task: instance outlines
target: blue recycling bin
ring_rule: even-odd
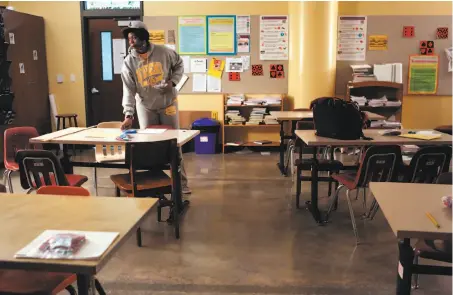
[[[200,134],[195,138],[195,154],[215,154],[217,145],[220,128],[220,122],[216,120],[209,118],[202,118],[197,120],[192,123],[192,130],[200,130]]]

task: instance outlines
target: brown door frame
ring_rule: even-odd
[[[86,120],[87,126],[91,126],[93,123],[93,113],[92,115],[90,88],[88,84],[90,80],[90,73],[88,71],[91,59],[89,48],[89,44],[88,19],[101,19],[112,18],[120,20],[137,19],[143,20],[143,15],[144,11],[143,6],[143,1],[140,1],[140,9],[111,9],[89,10],[85,10],[85,1],[80,1],[81,29],[82,27],[82,42],[83,64],[84,91],[85,97],[85,104]]]

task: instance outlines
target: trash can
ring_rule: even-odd
[[[200,134],[195,138],[195,154],[215,154],[217,145],[220,128],[220,122],[216,120],[209,118],[202,118],[197,120],[192,123],[192,130],[200,130]]]

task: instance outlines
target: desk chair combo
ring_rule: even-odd
[[[41,294],[56,295],[65,290],[71,295],[77,295],[76,289],[72,286],[77,280],[76,274],[68,273],[33,271],[15,270],[0,270],[0,294],[17,295],[28,295]],[[90,196],[89,192],[85,188],[77,187],[45,186],[37,189],[37,194],[59,195]],[[98,280],[95,278],[95,286],[96,290],[99,295],[106,295],[106,293]],[[6,193],[6,187],[0,184],[0,193]]]

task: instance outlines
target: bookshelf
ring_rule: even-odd
[[[351,96],[363,96],[369,99],[375,99],[383,97],[385,95],[388,101],[401,101],[401,106],[383,106],[375,107],[367,105],[359,107],[363,111],[369,111],[384,116],[388,118],[394,115],[396,119],[396,121],[401,122],[402,118],[403,94],[403,83],[398,83],[382,81],[365,81],[361,82],[347,82],[346,93],[344,99],[351,100]]]
[[[280,124],[264,124],[264,123],[248,125],[244,122],[248,122],[253,110],[257,108],[265,109],[265,115],[269,115],[271,111],[282,111],[284,103],[285,95],[281,94],[247,94],[243,95],[244,100],[239,104],[229,105],[228,102],[230,96],[236,96],[240,94],[224,94],[224,117],[222,137],[222,151],[225,152],[226,148],[232,147],[228,143],[241,143],[233,147],[276,147],[280,146],[279,137]],[[279,98],[281,103],[279,104],[246,104],[252,101],[256,101],[261,99],[270,98]],[[232,111],[238,113],[245,121],[239,124],[231,125],[232,120],[226,115]],[[270,141],[270,143],[262,144],[256,144],[255,141],[259,141],[264,140]]]

